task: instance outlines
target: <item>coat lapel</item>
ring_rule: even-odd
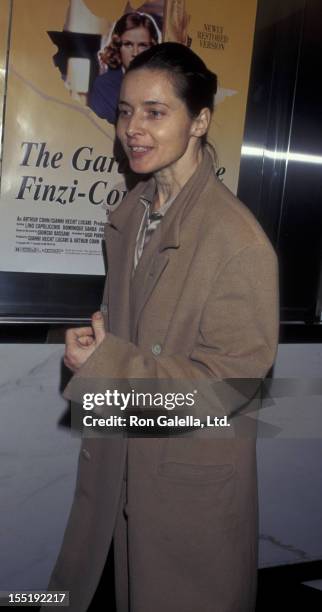
[[[140,259],[132,283],[132,302],[133,310],[131,318],[132,342],[136,339],[140,316],[151,294],[162,274],[166,269],[172,249],[180,248],[180,233],[182,224],[193,206],[195,206],[202,191],[206,184],[210,174],[213,170],[213,161],[210,155],[205,151],[203,160],[196,171],[186,184],[173,203],[158,227],[153,234]]]
[[[163,252],[155,254],[153,252],[153,242],[155,245],[155,240],[151,240],[158,237],[153,235],[146,248],[146,253],[143,262],[141,257],[132,282],[132,306],[131,319],[132,341],[135,341],[138,323],[140,315],[152,292],[161,275],[167,266],[169,260],[169,256],[167,252]]]
[[[139,198],[146,188],[146,184],[141,183],[132,190],[119,208],[112,214],[105,228],[105,234],[107,258],[107,279],[108,311],[109,331],[129,342],[130,339],[131,300],[130,291],[134,252],[136,239],[144,211],[143,206],[138,205]]]

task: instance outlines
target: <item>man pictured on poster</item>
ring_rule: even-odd
[[[91,326],[67,331],[65,364],[75,373],[65,393],[73,400],[81,386],[90,392],[90,380],[130,382],[147,379],[158,390],[164,381],[174,389],[193,381],[197,389],[206,384],[232,379],[256,381],[265,377],[275,358],[278,331],[277,264],[273,248],[251,213],[216,179],[213,152],[206,142],[218,80],[194,52],[178,43],[162,43],[143,52],[132,61],[122,82],[117,131],[132,170],[143,178],[111,216],[106,227],[108,274],[101,313],[94,313]],[[70,612],[86,612],[97,588],[112,540],[114,545],[116,612],[251,612],[255,607],[257,560],[257,505],[255,437],[190,436],[178,434],[143,438],[135,435],[84,438],[81,450],[75,496],[62,547],[49,588],[70,590]],[[208,402],[209,418],[217,416],[218,403],[215,391]],[[228,397],[225,407],[227,417],[237,410]]]

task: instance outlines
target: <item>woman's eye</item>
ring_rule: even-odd
[[[125,109],[118,109],[118,116],[121,117],[126,117],[130,116],[130,111]]]
[[[152,109],[148,111],[148,115],[153,118],[160,118],[165,115],[164,114],[162,111],[161,111],[153,109]]]

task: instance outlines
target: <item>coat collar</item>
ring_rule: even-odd
[[[179,193],[166,214],[160,226],[160,230],[161,234],[159,248],[160,252],[168,248],[178,248],[180,245],[180,231],[182,222],[187,216],[192,207],[195,205],[202,191],[206,185],[210,174],[213,170],[213,161],[207,150],[205,150],[203,158],[200,164],[194,173],[187,182]]]
[[[129,226],[128,223],[130,219],[133,220],[133,215],[135,216],[142,217],[143,210],[139,202],[141,197],[146,197],[146,199],[153,199],[155,190],[155,179],[152,177],[138,183],[128,194],[124,200],[116,210],[110,214],[107,223],[122,234],[127,232]]]
[[[211,172],[213,172],[213,160],[211,154],[205,148],[203,158],[197,169],[184,186],[175,199],[166,214],[160,225],[160,231],[159,250],[160,252],[168,248],[177,248],[180,244],[180,226],[182,221],[196,202]],[[155,191],[155,180],[153,177],[139,183],[128,195],[124,201],[110,216],[108,223],[122,234],[126,235],[130,230],[131,226],[136,225],[138,219],[142,219],[142,207],[139,201],[142,196],[152,201]]]
[[[111,214],[106,229],[106,245],[108,260],[109,314],[110,328],[112,332],[126,340],[135,341],[140,315],[156,284],[168,264],[169,256],[167,249],[180,247],[180,234],[181,224],[192,208],[200,202],[200,195],[203,191],[213,170],[213,160],[206,150],[203,159],[200,165],[173,202],[163,219],[153,234],[141,257],[133,278],[132,279],[133,262],[136,239],[144,211],[143,207],[139,201],[142,196],[149,197],[155,193],[155,182],[153,178],[138,184],[128,195],[117,210]]]

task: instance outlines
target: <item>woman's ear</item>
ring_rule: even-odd
[[[200,112],[198,116],[194,119],[193,124],[191,130],[191,134],[196,137],[201,137],[207,133],[211,120],[211,113],[209,108],[203,108]]]

